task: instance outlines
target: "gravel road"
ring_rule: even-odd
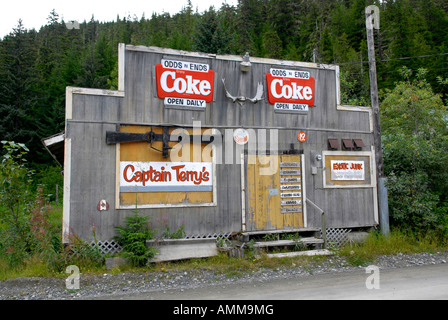
[[[0,300],[55,300],[96,299],[119,297],[130,293],[149,292],[164,292],[171,289],[184,291],[191,288],[195,288],[236,283],[249,283],[253,281],[266,281],[276,279],[285,279],[303,277],[308,277],[319,274],[344,272],[358,270],[364,267],[355,267],[351,265],[343,258],[332,256],[326,260],[306,267],[293,264],[276,269],[262,268],[255,271],[247,272],[242,271],[232,275],[219,273],[211,268],[199,268],[186,271],[148,272],[133,273],[129,272],[116,274],[106,273],[102,275],[95,275],[83,274],[81,269],[79,290],[67,290],[64,278],[41,278],[37,277],[25,278],[17,278],[4,281],[0,281]],[[434,253],[402,254],[379,256],[373,264],[381,269],[445,263],[448,261],[448,252],[438,252]]]

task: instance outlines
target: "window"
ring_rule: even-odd
[[[328,140],[328,148],[331,150],[338,150],[339,148],[339,144],[338,139],[330,138]]]
[[[343,150],[353,150],[354,146],[352,140],[353,139],[342,139]]]
[[[362,139],[353,139],[354,144],[355,148],[355,150],[361,150],[364,146],[365,148],[365,144],[364,144]]]

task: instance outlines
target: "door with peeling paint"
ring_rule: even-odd
[[[283,155],[272,155],[262,156],[248,155],[246,158],[247,205],[246,218],[246,231],[274,230],[286,230],[303,228],[303,197],[302,178],[303,174],[302,161],[302,155],[294,154],[285,154]]]

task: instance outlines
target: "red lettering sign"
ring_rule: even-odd
[[[157,64],[156,67],[157,91],[158,97],[163,99],[167,97],[184,98],[198,99],[210,102],[213,100],[214,81],[214,70],[209,70],[206,72],[194,71],[181,69],[167,68],[161,64]]]
[[[333,162],[333,170],[346,170],[350,169],[348,167],[348,163],[342,162],[338,162],[340,163],[335,162],[334,164]]]
[[[312,76],[307,79],[283,77],[276,77],[269,73],[266,74],[268,93],[268,99],[270,104],[274,104],[277,102],[289,103],[306,104],[310,106],[314,106],[315,88],[315,80]]]
[[[144,187],[148,181],[153,182],[169,182],[173,180],[180,182],[189,181],[193,182],[196,185],[200,185],[203,181],[205,182],[209,181],[210,173],[206,171],[206,167],[202,167],[202,171],[182,171],[185,165],[172,166],[171,169],[174,169],[176,173],[174,178],[170,171],[165,171],[165,167],[162,166],[160,171],[155,169],[151,165],[148,171],[143,170],[139,171],[136,171],[134,165],[130,164],[124,168],[123,174],[123,178],[126,182],[130,183],[134,182],[141,182]]]
[[[158,192],[158,190],[171,191],[180,191],[184,190],[189,191],[211,191],[213,186],[212,166],[212,162],[141,162],[137,161],[133,162],[123,161],[120,164],[120,192]]]

